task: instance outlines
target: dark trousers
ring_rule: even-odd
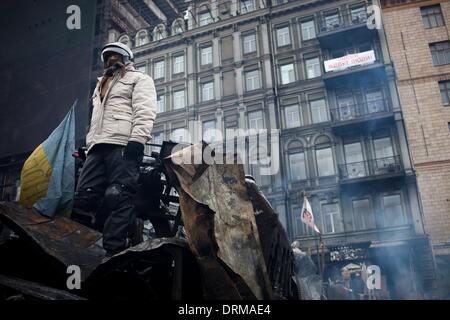
[[[95,225],[100,231],[103,230],[103,248],[109,252],[119,252],[127,247],[135,225],[135,216],[132,200],[138,186],[139,170],[139,161],[133,159],[129,159],[124,153],[125,147],[117,145],[105,144],[100,144],[95,146],[91,149],[83,166],[80,175],[75,196],[73,215],[75,221],[78,212],[93,213],[95,217]]]

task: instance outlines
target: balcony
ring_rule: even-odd
[[[383,178],[402,176],[404,173],[401,161],[400,156],[393,156],[391,157],[381,158],[339,165],[340,184],[346,184],[354,182],[359,182]]]
[[[402,226],[390,227],[381,227],[367,230],[349,231],[344,233],[330,234],[324,234],[322,238],[326,246],[333,246],[359,244],[369,241],[372,243],[371,247],[378,247],[384,243],[401,243],[416,238],[416,237],[413,225],[407,224]],[[302,247],[306,250],[310,248],[314,249],[317,243],[317,236],[297,235],[294,239],[300,240]]]
[[[323,47],[332,47],[338,45],[349,44],[349,41],[355,40],[358,41],[367,39],[367,36],[376,34],[376,29],[370,29],[367,24],[368,18],[366,10],[357,12],[342,14],[329,14],[322,17],[319,21],[319,29],[317,37]]]
[[[289,180],[287,185],[289,192],[294,194],[300,190],[312,190],[320,188],[332,188],[338,186],[339,180],[339,175],[330,175],[332,176],[319,177],[297,180]]]
[[[387,99],[378,99],[356,104],[349,104],[331,109],[331,114],[332,126],[335,131],[339,131],[340,129],[347,130],[349,126],[362,126],[368,121],[380,124],[388,122],[389,120],[393,120],[393,112],[389,102]]]

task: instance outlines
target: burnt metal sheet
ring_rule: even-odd
[[[133,263],[142,260],[153,261],[153,259],[160,257],[165,254],[169,255],[173,260],[174,266],[178,267],[173,269],[174,274],[173,284],[167,283],[168,286],[172,285],[172,294],[171,298],[177,300],[181,299],[183,291],[182,283],[187,280],[183,280],[183,264],[187,254],[192,257],[189,261],[196,264],[186,240],[177,238],[156,238],[154,239],[149,239],[133,247],[127,249],[111,257],[105,257],[102,262],[90,275],[85,282],[85,286],[91,287],[98,287],[99,280],[100,281],[118,270],[123,270],[130,266],[134,269]],[[170,262],[170,258],[165,258],[168,262]],[[202,281],[198,279],[199,285]],[[169,268],[167,272],[172,272]]]
[[[149,239],[135,246],[129,248],[110,257],[104,257],[103,259],[96,269],[92,276],[93,278],[97,274],[101,272],[102,269],[107,268],[112,268],[116,262],[121,260],[135,253],[143,253],[150,252],[157,249],[164,247],[171,246],[175,246],[183,249],[190,250],[185,240],[177,238],[166,238],[164,237],[162,238]]]
[[[69,293],[65,291],[49,287],[44,285],[29,281],[13,277],[8,276],[0,275],[0,286],[8,287],[28,296],[43,300],[86,300],[85,298]]]
[[[297,289],[293,283],[292,279],[294,275],[294,257],[290,242],[284,229],[278,218],[277,214],[254,181],[250,179],[246,179],[247,190],[255,212],[256,223],[260,237],[261,246],[266,264],[267,272],[272,285],[275,297],[281,299],[298,299]]]
[[[202,159],[202,152],[206,146],[200,143],[175,152],[165,160],[167,166],[171,168],[176,175],[182,190],[197,202],[207,206],[214,212],[214,237],[219,249],[216,255],[244,280],[257,299],[269,299],[273,298],[272,290],[260,244],[260,241],[253,208],[246,189],[244,170],[242,164],[222,164],[216,163],[209,165],[202,163],[198,164],[198,159]],[[183,217],[189,213],[183,212]]]
[[[7,227],[20,236],[30,240],[47,254],[53,257],[61,264],[61,268],[66,268],[70,265],[75,265],[80,266],[82,281],[101,263],[105,253],[101,245],[100,241],[102,237],[101,233],[95,231],[65,217],[58,217],[50,219],[41,215],[33,208],[26,208],[14,203],[0,202],[0,221],[6,225]]]

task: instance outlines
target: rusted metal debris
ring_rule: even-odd
[[[272,285],[275,299],[301,299],[299,291],[293,280],[293,276],[295,273],[295,260],[288,237],[281,223],[277,214],[259,188],[253,179],[246,179],[246,183],[247,191],[255,213],[255,218],[258,229],[261,245],[269,279]]]
[[[70,297],[57,294],[66,289],[67,267],[71,265],[79,266],[81,270],[82,290],[76,290],[74,297],[94,299],[136,297],[155,299],[179,299],[188,297],[201,298],[201,280],[198,275],[197,266],[185,240],[172,238],[149,239],[112,257],[105,257],[105,252],[101,247],[101,234],[64,217],[57,217],[52,220],[41,216],[33,208],[25,208],[17,204],[1,202],[0,207],[0,221],[17,235],[22,241],[10,241],[11,243],[19,242],[19,246],[6,257],[2,256],[1,274],[6,266],[10,274],[3,275],[0,286],[12,288],[27,295],[40,299],[64,299]],[[24,267],[25,271],[18,275],[14,274],[16,266]],[[22,262],[23,255],[28,255],[33,254],[31,261]],[[130,279],[127,284],[122,283],[125,274]],[[34,270],[46,274],[40,278]],[[150,278],[154,283],[146,285]],[[51,285],[42,281],[50,280]],[[27,277],[19,280],[18,276]],[[1,246],[7,246],[7,241]],[[8,269],[9,264],[14,267]],[[50,264],[45,260],[51,260]]]
[[[221,280],[214,277],[220,270],[217,260],[217,256],[232,270],[241,277],[257,299],[274,299],[271,283],[268,276],[253,206],[246,187],[243,166],[238,164],[224,164],[216,163],[209,165],[202,163],[196,164],[195,159],[203,159],[202,155],[209,146],[204,144],[196,144],[174,153],[166,159],[166,166],[175,174],[179,184],[178,188],[184,224],[190,245],[199,262],[203,267],[203,274],[219,285]],[[226,287],[222,281],[222,290],[231,296],[237,297],[232,285]],[[198,233],[200,223],[207,232]],[[261,200],[255,196],[255,200]],[[182,161],[188,159],[192,161]]]
[[[45,254],[53,257],[61,272],[65,273],[68,266],[73,265],[78,265],[81,270],[82,280],[85,280],[96,267],[101,263],[106,253],[99,242],[102,236],[101,233],[86,227],[66,217],[58,217],[50,219],[41,215],[33,208],[26,208],[14,203],[0,202],[0,222],[4,223],[7,227],[20,236],[30,240],[29,243],[36,246],[38,250],[42,250]]]
[[[21,295],[30,296],[37,299],[42,300],[86,300],[85,298],[66,292],[68,291],[60,290],[37,283],[16,278],[15,277],[0,275],[0,285],[12,289],[21,293],[20,295],[15,295],[20,298]]]

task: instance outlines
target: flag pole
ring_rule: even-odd
[[[317,259],[319,273],[321,276],[322,272],[320,257],[320,253],[319,249],[321,238],[321,234],[315,231],[317,235],[316,249]]]
[[[312,208],[308,200],[308,197],[304,189],[300,193],[303,198],[303,205],[301,213],[301,218],[302,222],[306,224],[310,227],[313,228],[316,233],[316,250],[317,264],[318,270],[322,280],[323,280],[324,266],[323,243],[322,239],[322,235],[320,231],[314,221],[314,216],[312,212]],[[322,250],[322,255],[321,252],[321,248]]]
[[[320,234],[319,232],[320,241],[321,257],[321,278],[323,282],[323,276],[325,267],[324,250],[324,245],[321,232]]]

